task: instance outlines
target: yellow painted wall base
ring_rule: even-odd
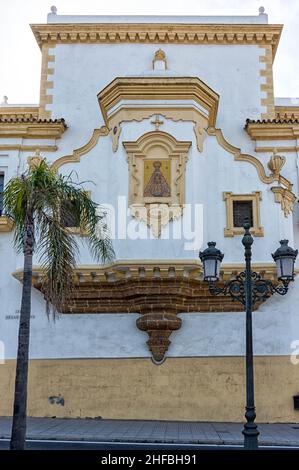
[[[245,363],[243,357],[202,357],[200,358],[168,358],[165,363],[159,366],[153,365],[149,359],[87,359],[31,360],[29,372],[29,395],[28,416],[85,417],[98,417],[116,419],[188,420],[205,421],[243,421],[245,397]],[[255,357],[256,407],[259,422],[299,422],[299,411],[294,411],[292,396],[299,393],[299,366],[292,365],[289,356]],[[12,410],[15,367],[15,361],[11,360],[0,366],[0,415],[12,415]],[[66,405],[50,404],[48,397],[62,395]]]

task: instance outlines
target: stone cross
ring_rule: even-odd
[[[159,115],[156,115],[156,117],[154,121],[151,121],[151,124],[155,125],[155,130],[159,130],[159,126],[163,124],[164,122],[159,120]]]

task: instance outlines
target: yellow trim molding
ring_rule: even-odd
[[[49,90],[53,89],[54,85],[54,81],[50,79],[53,74],[54,76],[54,71],[55,55],[49,53],[49,49],[55,47],[55,44],[51,44],[50,48],[47,44],[46,44],[43,44],[41,48],[42,52],[41,80],[40,83],[40,98],[39,117],[43,119],[51,118],[52,114],[52,110],[46,110],[47,104],[53,104],[53,96]]]
[[[234,194],[230,192],[223,192],[223,199],[226,204],[226,227],[224,230],[224,237],[232,237],[235,235],[244,235],[244,227],[234,227],[233,207],[233,203],[237,201],[252,201],[252,206],[253,226],[250,230],[253,235],[261,237],[264,236],[264,231],[260,221],[260,202],[262,199],[262,193],[259,191],[247,194]]]
[[[98,100],[107,127],[109,123],[109,114],[114,107],[122,100],[171,100],[175,101],[182,100],[193,100],[205,109],[209,115],[209,126],[215,126],[219,100],[219,95],[198,78],[190,77],[121,77],[115,79],[98,94]]]
[[[112,139],[112,148],[115,153],[118,150],[119,138],[121,134],[121,124],[124,122],[130,122],[134,121],[139,122],[145,119],[148,119],[154,116],[164,117],[165,119],[169,119],[175,122],[192,122],[198,151],[202,153],[205,134],[204,130],[208,127],[208,117],[203,115],[199,110],[190,105],[189,109],[187,106],[182,107],[170,108],[166,106],[156,106],[147,108],[120,106],[109,120],[108,124],[110,131],[110,135]]]
[[[9,218],[5,216],[0,216],[0,232],[9,232],[12,230],[13,226],[13,221]]]
[[[81,24],[32,24],[31,28],[40,47],[44,45],[52,46],[56,44],[62,44],[87,43],[91,44],[100,43],[142,43],[185,44],[258,45],[271,46],[273,58],[277,49],[283,26],[278,24],[275,25],[265,24],[178,24],[174,23],[170,24],[156,23],[137,24],[121,24],[117,23],[111,24]]]
[[[6,151],[17,150],[27,152],[34,152],[38,150],[45,152],[55,152],[58,150],[58,146],[54,145],[53,146],[49,145],[38,145],[40,144],[32,145],[12,144],[0,144],[0,151]]]
[[[131,279],[138,280],[172,279],[201,280],[203,273],[202,263],[196,259],[181,259],[177,260],[158,259],[154,260],[118,260],[110,264],[104,265],[79,265],[75,268],[73,281],[75,285],[88,284],[95,282],[104,283],[112,283],[121,280]],[[273,281],[277,280],[276,275],[276,264],[272,263],[253,263],[252,267],[254,271],[260,274],[265,278]],[[229,280],[234,276],[244,270],[244,265],[241,263],[222,263],[220,280],[225,281]],[[42,281],[43,271],[41,267],[35,265],[33,268],[33,285],[37,285]],[[23,269],[19,269],[12,273],[12,276],[21,282],[23,278]],[[294,269],[297,274],[299,269]]]
[[[255,166],[256,170],[261,181],[266,184],[270,184],[276,181],[285,186],[291,190],[293,186],[291,182],[281,175],[273,174],[267,176],[263,164],[255,157],[249,154],[242,153],[240,148],[235,147],[228,142],[227,142],[222,133],[221,129],[209,128],[207,130],[208,135],[215,136],[219,145],[234,156],[235,161],[241,161],[249,163]]]
[[[281,153],[292,152],[292,153],[297,152],[299,151],[299,146],[280,146],[275,145],[271,146],[261,146],[255,147],[255,152],[258,153],[273,153],[276,151]]]
[[[0,138],[12,138],[35,139],[59,139],[66,130],[66,125],[63,119],[49,120],[34,119],[22,120],[0,120]]]
[[[38,119],[39,115],[39,107],[37,106],[12,106],[6,107],[0,106],[0,119]]]
[[[54,161],[51,167],[57,171],[61,166],[65,164],[70,163],[80,162],[82,156],[89,152],[93,148],[94,148],[98,141],[101,136],[109,136],[109,130],[105,127],[107,126],[103,126],[98,129],[94,129],[93,133],[89,141],[80,148],[74,150],[72,154],[61,157]]]
[[[294,204],[296,203],[297,199],[296,195],[291,191],[287,189],[280,187],[272,187],[271,189],[275,196],[275,202],[279,203],[281,204],[281,208],[284,213],[284,216],[287,218],[292,212],[294,208]]]
[[[299,106],[294,106],[275,106],[275,110],[276,118],[281,119],[299,119]]]
[[[262,118],[266,118],[271,119],[275,117],[274,91],[273,84],[273,70],[272,66],[273,62],[273,50],[271,45],[260,46],[264,51],[259,60],[261,64],[265,64],[265,67],[260,69],[260,76],[265,79],[265,83],[262,83],[260,87],[262,93],[265,93],[265,96],[261,98],[261,106],[264,106],[266,108],[266,112],[261,114]]]
[[[254,122],[247,121],[245,128],[248,134],[252,140],[261,140],[265,141],[278,140],[295,140],[299,138],[299,120],[286,120],[274,119],[267,121],[252,121]]]
[[[175,121],[190,121],[194,123],[194,128],[198,149],[202,151],[204,135],[203,130],[210,126],[215,126],[219,100],[219,95],[198,78],[190,77],[121,77],[115,79],[98,94],[98,100],[105,123],[110,131],[113,144],[113,150],[116,151],[121,130],[121,122],[140,121],[155,115],[161,115]],[[176,105],[178,100],[186,102],[181,106]],[[153,101],[149,106],[148,101]]]

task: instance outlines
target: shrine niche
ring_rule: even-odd
[[[145,134],[139,138],[136,142],[122,142],[127,152],[129,167],[129,205],[132,216],[147,223],[152,230],[154,236],[159,237],[163,226],[167,225],[169,221],[179,218],[182,214],[183,206],[185,202],[185,175],[186,165],[188,158],[188,152],[192,142],[185,141],[178,141],[168,133],[157,130]]]

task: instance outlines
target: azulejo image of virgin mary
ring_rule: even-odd
[[[154,168],[152,173],[144,190],[144,197],[170,197],[171,193],[170,188],[161,170],[161,162],[157,161],[153,161],[153,166]]]

